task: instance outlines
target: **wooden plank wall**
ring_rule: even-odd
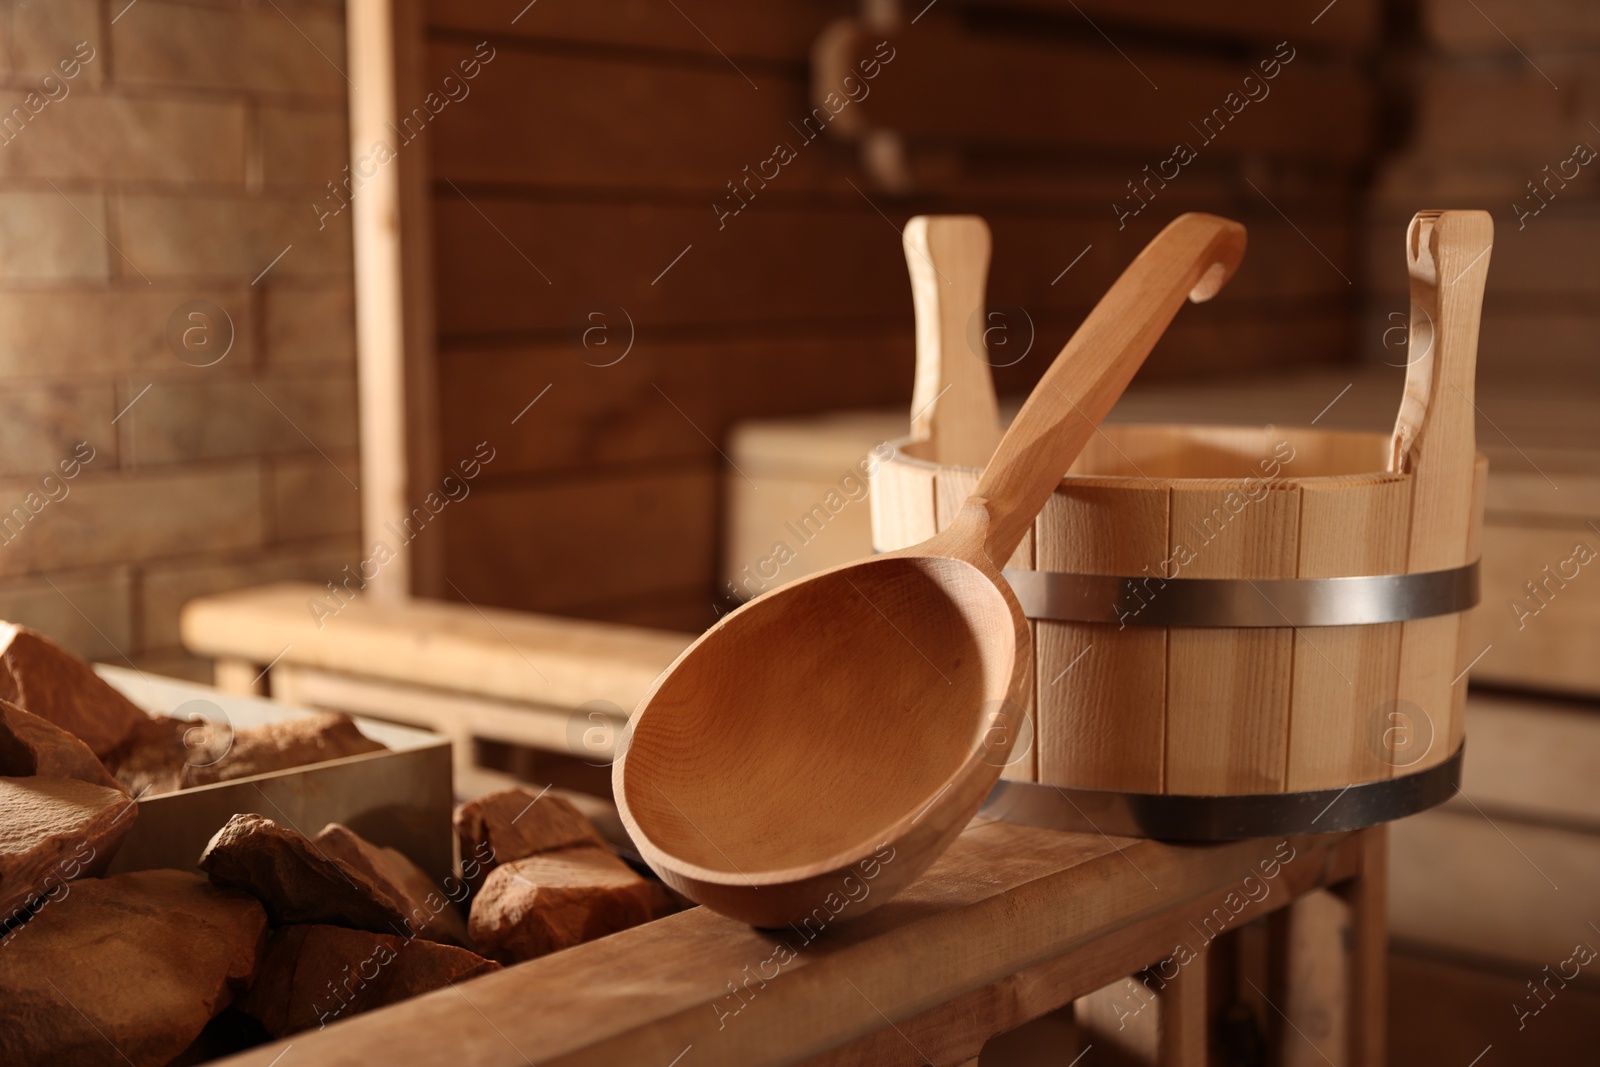
[[[1417,47],[1408,67],[1410,118],[1397,150],[1374,175],[1366,250],[1372,297],[1361,338],[1372,357],[1398,363],[1404,332],[1392,330],[1407,302],[1403,249],[1405,222],[1417,208],[1482,208],[1494,216],[1495,242],[1484,306],[1479,353],[1480,394],[1492,393],[1499,382],[1551,381],[1553,393],[1600,385],[1600,363],[1592,358],[1600,339],[1600,255],[1600,113],[1592,106],[1600,87],[1600,23],[1592,6],[1550,0],[1474,5],[1445,0],[1423,0],[1418,6]],[[1480,441],[1504,442],[1492,426],[1479,423]]]
[[[429,0],[425,84],[455,95],[429,125],[442,468],[454,468],[487,441],[494,457],[442,518],[448,595],[496,605],[695,630],[714,620],[725,434],[734,420],[909,403],[912,367],[911,302],[897,229],[918,212],[977,212],[994,230],[990,306],[1007,308],[1005,360],[1029,354],[995,373],[1002,392],[1025,392],[1094,300],[1160,225],[1182,210],[1207,208],[1248,224],[1252,249],[1237,279],[1203,315],[1186,315],[1153,355],[1149,374],[1180,377],[1350,358],[1361,277],[1359,197],[1377,147],[1379,0],[1256,2],[1245,5],[953,0],[868,36],[891,44],[856,116],[897,134],[911,184],[892,192],[861,168],[861,147],[829,132],[808,141],[800,129],[813,110],[811,48],[825,27],[858,11],[844,0],[577,3],[573,0]],[[1135,216],[1129,186],[1189,141],[1197,156]],[[1190,124],[1266,85],[1208,141]],[[770,181],[747,183],[781,143],[795,155]],[[1262,83],[1260,64],[1278,57],[1276,78]],[[463,81],[462,61],[477,58],[476,76]]]

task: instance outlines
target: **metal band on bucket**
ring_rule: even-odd
[[[978,813],[983,817],[1047,829],[1192,842],[1240,840],[1259,837],[1354,830],[1405,817],[1443,803],[1457,792],[1464,749],[1464,743],[1451,757],[1433,767],[1396,777],[1342,787],[1298,792],[1237,795],[1144,794],[1062,787],[1039,783],[1000,780]]]
[[[1164,627],[1315,627],[1381,624],[1455,613],[1471,608],[1479,602],[1479,561],[1461,567],[1414,574],[1284,579],[1130,577],[1007,569],[1003,572],[1028,619]]]

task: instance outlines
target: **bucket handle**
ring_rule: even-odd
[[[990,230],[981,216],[915,216],[904,227],[903,246],[911,281],[916,327],[916,364],[912,404],[911,438],[927,442],[924,458],[940,464],[983,468],[989,461],[1002,437],[997,404],[984,341],[987,328],[985,292],[991,247]]]
[[[1410,285],[1410,319],[1405,387],[1391,439],[1389,470],[1413,476],[1409,571],[1463,563],[1469,526],[1475,463],[1475,371],[1481,307],[1493,239],[1492,218],[1484,211],[1422,211],[1413,217],[1406,233],[1406,254]]]
[[[1481,306],[1493,238],[1492,218],[1484,211],[1421,211],[1412,218],[1406,234],[1406,255],[1409,278],[1410,310],[1405,388],[1391,439],[1390,471],[1421,474],[1437,463],[1460,463],[1470,470],[1473,461],[1475,364]]]

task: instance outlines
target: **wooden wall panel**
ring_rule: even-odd
[[[1356,164],[1371,155],[1376,128],[1376,91],[1371,79],[1349,63],[1321,61],[1286,42],[1230,58],[1176,54],[1170,51],[1107,49],[1102,42],[1069,43],[1027,37],[978,34],[935,14],[886,37],[867,31],[858,39],[857,58],[889,58],[867,97],[848,112],[850,123],[891,129],[908,138],[940,138],[1004,144],[1067,144],[1090,149],[1161,153],[1143,161],[1154,165],[1179,142],[1188,142],[1197,153],[1240,154],[1258,152]],[[1005,94],[1000,107],[985,85]],[[1204,121],[1214,108],[1221,112],[1209,128]]]
[[[658,0],[610,0],[604,3],[546,1],[540,6],[525,0],[429,0],[429,22],[441,33],[474,34],[562,44],[577,43],[623,46],[668,54],[680,53],[724,62],[722,55],[782,62],[794,67],[801,66],[811,43],[830,19],[854,13],[857,5],[846,0],[785,0],[781,3],[752,4],[742,0],[698,0],[679,9]]]
[[[438,178],[457,182],[615,189],[692,192],[706,201],[728,193],[723,184],[757,174],[752,189],[768,186],[791,194],[827,186],[854,196],[843,178],[853,154],[844,146],[823,138],[808,142],[788,124],[807,113],[809,86],[802,73],[764,76],[760,90],[753,90],[731,66],[651,67],[628,55],[549,54],[502,44],[494,60],[481,71],[457,117],[437,128]],[[428,53],[432,85],[454,69],[465,46],[451,41],[434,44]],[[756,171],[782,141],[800,150],[769,184]],[[532,101],[560,101],[562,106],[530,106]]]
[[[496,444],[499,454],[489,473],[499,477],[682,459],[712,462],[733,418],[780,415],[796,409],[821,410],[858,406],[861,398],[897,398],[912,374],[912,341],[909,333],[864,331],[835,337],[819,335],[698,341],[640,338],[624,358],[611,366],[598,366],[611,352],[568,342],[455,350],[441,376],[439,394],[445,455],[470,455],[485,423],[505,425],[547,384],[551,390]],[[610,350],[620,356],[626,338],[618,336]]]
[[[1159,227],[1181,210],[1210,210],[1244,220],[1252,236],[1244,268],[1206,313],[1179,321],[1151,357],[1148,374],[1178,377],[1336,361],[1351,353],[1361,274],[1356,177],[1369,144],[1378,0],[1345,0],[1319,18],[1308,2],[1197,7],[1172,1],[951,0],[904,32],[857,113],[888,107],[912,129],[903,146],[915,188],[897,195],[876,184],[859,146],[831,131],[809,141],[797,128],[811,112],[813,46],[825,27],[862,9],[845,0],[564,3],[517,0],[427,0],[429,49],[422,84],[438,83],[484,40],[495,55],[427,129],[432,196],[441,460],[452,464],[487,436],[500,452],[466,502],[447,518],[447,573],[466,595],[505,605],[683,627],[709,616],[721,480],[734,475],[719,452],[737,420],[909,403],[911,304],[898,231],[914,213],[981,213],[995,234],[990,306],[1005,309],[1023,359],[994,371],[1002,392],[1025,392],[1094,302]],[[1147,189],[1148,206],[1118,222],[1128,182],[1172,152],[1172,143],[1286,38],[1297,51],[1264,100],[1252,104],[1173,182]],[[1106,26],[1162,88],[1155,93],[1094,27]],[[796,152],[775,178],[747,178],[782,143]],[[582,343],[595,312],[625,356]],[[572,584],[606,559],[617,560],[591,589]],[[940,65],[952,57],[965,74],[952,79]]]
[[[1430,0],[1420,4],[1423,25],[1429,42],[1451,52],[1484,55],[1504,54],[1510,50],[1509,42],[1516,42],[1520,48],[1536,52],[1562,52],[1600,47],[1600,22],[1595,19],[1593,6],[1586,0],[1542,0],[1520,3],[1496,3],[1487,7],[1492,19],[1482,10],[1444,0]]]
[[[1103,26],[1139,28],[1164,33],[1181,33],[1203,39],[1275,42],[1287,37],[1319,46],[1359,51],[1370,50],[1381,25],[1382,6],[1379,0],[1347,0],[1329,5],[1328,0],[1236,0],[1227,4],[1198,4],[1185,0],[953,0],[952,7],[973,11],[1026,11],[1072,18],[1075,14]]]
[[[581,321],[584,302],[611,301],[624,307],[637,325],[758,324],[876,319],[909,325],[909,290],[896,228],[919,209],[896,205],[887,219],[862,202],[807,208],[773,203],[732,219],[720,231],[710,205],[578,203],[477,192],[468,200],[448,188],[436,199],[441,330],[448,341],[472,335],[571,330]],[[1103,218],[1055,218],[992,212],[995,258],[990,285],[991,301],[1016,303],[1038,315],[1055,308],[1085,312],[1143,246],[1143,232],[1120,235],[1108,209]],[[1257,298],[1354,300],[1352,288],[1322,256],[1336,257],[1348,275],[1357,259],[1352,235],[1334,225],[1307,224],[1314,246],[1290,227],[1238,210],[1253,223],[1251,252],[1233,285],[1215,300],[1220,309]],[[1061,273],[1086,246],[1089,250],[1064,278]]]
[[[579,326],[586,303],[606,300],[624,307],[637,325],[758,324],[861,320],[882,316],[885,309],[910,305],[898,234],[865,205],[845,212],[774,208],[740,217],[720,233],[709,206],[641,203],[615,204],[531,201],[479,195],[470,204],[448,190],[436,200],[441,332],[447,337],[544,330],[566,332]]]
[[[441,515],[446,537],[448,574],[460,593],[477,604],[519,608],[533,595],[543,610],[558,611],[698,590],[705,602],[703,625],[711,622],[710,597],[715,557],[716,486],[721,473],[710,463],[672,463],[608,475],[590,473],[582,478],[482,487]]]

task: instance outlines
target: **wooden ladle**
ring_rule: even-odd
[[[1052,363],[1001,441],[976,488],[950,526],[919,545],[819,572],[765,594],[726,616],[684,651],[639,704],[613,769],[613,785],[622,820],[647,863],[673,888],[723,914],[760,926],[854,918],[889,898],[929,866],[970,820],[1006,765],[1031,682],[1031,646],[1024,613],[1000,572],[1056,486],[1185,300],[1209,300],[1232,275],[1246,248],[1243,226],[1215,216],[1189,213],[1174,220],[1132,262]]]

